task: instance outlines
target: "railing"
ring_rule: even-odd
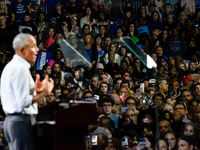
[[[122,0],[122,8],[124,9],[126,1],[127,2],[131,2],[131,3],[133,7],[134,12],[137,13],[139,12],[137,11],[141,8],[139,7],[144,4],[143,0]],[[42,8],[43,13],[44,12],[48,15],[52,12],[54,8],[53,4],[48,4]],[[60,2],[63,2],[63,0],[60,0]],[[67,2],[66,0],[66,2],[65,5]]]
[[[144,4],[144,1],[142,0],[122,0],[122,7],[124,10],[125,4],[126,2],[130,2],[132,4],[134,12],[137,13],[138,13],[138,12],[140,8],[140,6]]]

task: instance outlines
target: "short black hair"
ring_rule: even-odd
[[[4,13],[0,13],[0,16],[4,16],[6,19],[6,14]]]
[[[153,99],[154,102],[157,98],[157,96],[160,96],[161,97],[163,102],[165,102],[165,98],[164,98],[163,94],[159,93],[155,93],[157,94],[154,94],[152,99]]]
[[[31,14],[28,12],[26,12],[22,15],[25,16],[30,16],[31,18]]]
[[[101,108],[103,104],[103,103],[108,102],[106,103],[111,103],[113,107],[114,103],[114,100],[109,97],[111,96],[104,98],[103,98],[100,103]]]
[[[161,85],[165,79],[167,81],[166,79],[160,78],[156,80],[156,85],[157,89],[159,89],[159,85]]]
[[[125,100],[125,107],[126,105],[128,100],[131,99],[133,99],[136,103],[136,99],[132,96],[128,96]]]
[[[122,84],[128,84],[128,88],[130,88],[130,84],[128,80],[122,80],[120,87],[122,87]]]
[[[194,83],[193,86],[193,90],[195,90],[196,86],[199,85],[200,85],[200,83]]]
[[[158,28],[154,27],[153,29],[152,27],[152,32],[157,31],[155,30],[160,30]]]
[[[94,94],[90,91],[85,91],[84,93],[84,97],[85,99],[85,95],[89,93],[92,94],[93,98],[94,96]]]

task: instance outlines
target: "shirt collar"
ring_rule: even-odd
[[[13,58],[14,60],[18,60],[20,62],[24,64],[22,65],[25,65],[29,70],[31,66],[29,62],[22,57],[16,54],[15,54]]]

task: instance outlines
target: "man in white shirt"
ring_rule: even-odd
[[[46,76],[44,80],[40,82],[40,76],[36,74],[36,80],[35,84],[29,70],[31,62],[36,62],[37,54],[39,50],[37,46],[35,38],[29,34],[18,34],[13,41],[13,47],[15,51],[15,54],[13,58],[6,66],[3,71],[1,78],[1,98],[3,109],[6,115],[4,123],[4,130],[5,136],[9,145],[9,150],[32,150],[36,149],[36,142],[35,137],[36,137],[34,129],[36,121],[35,117],[38,112],[37,107],[37,102],[45,96],[50,94],[54,86],[54,81]]]

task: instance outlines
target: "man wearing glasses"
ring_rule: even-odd
[[[183,117],[183,119],[187,119],[186,111],[187,113],[186,108],[186,107],[183,101],[182,102],[179,100],[178,99],[176,103],[175,104],[175,108],[174,106],[175,110],[180,111]]]
[[[136,110],[132,109],[133,108],[129,108],[126,110],[125,117],[125,124],[133,124],[137,125],[137,114]]]
[[[107,98],[102,99],[101,103],[102,111],[105,115],[107,115],[110,119],[111,120],[115,122],[115,128],[118,128],[118,123],[119,117],[112,114],[113,104],[114,106],[114,101],[109,97]]]
[[[125,103],[125,107],[129,107],[133,109],[135,109],[135,107],[136,101],[134,97],[130,96],[126,98]]]
[[[51,94],[46,96],[46,100],[48,104],[55,102],[56,98],[53,92],[51,92]]]

